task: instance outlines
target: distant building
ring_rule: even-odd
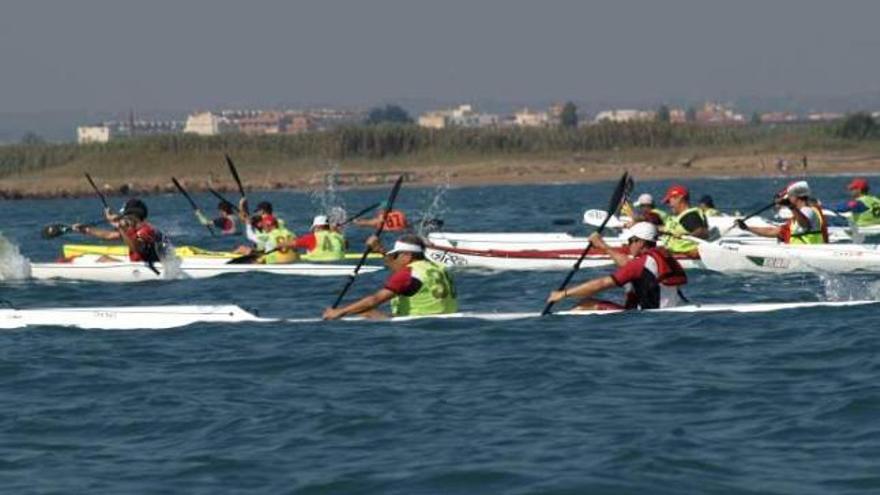
[[[741,114],[735,113],[733,109],[725,105],[714,102],[706,102],[701,109],[697,110],[696,115],[696,122],[704,124],[745,124],[747,119]]]
[[[550,115],[546,112],[538,112],[532,111],[526,108],[514,113],[515,124],[524,127],[545,127],[550,125]]]
[[[106,143],[110,141],[112,137],[112,130],[109,126],[101,124],[103,125],[87,126],[81,126],[77,127],[77,141],[79,144],[100,143]]]
[[[677,108],[673,108],[669,110],[670,123],[679,124],[687,122],[687,113],[685,109]]]
[[[841,113],[829,112],[814,112],[807,115],[807,120],[811,122],[826,122],[841,119],[845,117],[845,115]]]
[[[796,114],[791,112],[769,112],[760,114],[761,123],[773,123],[777,124],[782,123],[794,123],[800,121],[800,117]]]
[[[211,112],[202,112],[189,115],[184,128],[184,132],[206,136],[216,135],[228,132],[232,132],[236,129],[225,116]]]
[[[652,111],[637,110],[631,109],[620,109],[616,110],[610,110],[599,112],[595,118],[595,122],[629,122],[652,121],[656,119],[656,112]]]
[[[422,127],[439,129],[451,127],[475,128],[497,126],[500,120],[499,116],[492,114],[481,113],[474,110],[472,105],[465,104],[453,109],[443,110],[427,112],[419,116],[418,123]]]

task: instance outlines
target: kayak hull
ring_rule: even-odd
[[[85,255],[73,259],[71,262],[53,263],[31,263],[31,277],[38,280],[53,279],[116,283],[126,283],[161,280],[188,279],[201,279],[230,274],[253,273],[266,273],[280,275],[318,277],[334,277],[351,275],[355,267],[353,264],[315,263],[269,264],[225,264],[229,260],[222,258],[186,258],[181,261],[179,267],[166,270],[161,263],[154,264],[159,274],[152,271],[145,263],[124,261],[105,262],[97,261],[97,256]],[[361,267],[360,273],[368,273],[381,270],[379,266],[366,265]]]
[[[788,245],[782,244],[758,245],[722,242],[720,243],[702,243],[699,247],[700,256],[706,269],[723,273],[765,273],[769,274],[822,272],[829,273],[868,272],[880,272],[880,245],[847,244],[833,245]]]
[[[0,309],[0,329],[11,329],[32,326],[57,326],[90,329],[122,330],[131,329],[165,329],[176,328],[199,323],[235,323],[272,321],[257,316],[234,305],[219,305],[215,306],[165,306],[119,307],[20,309]]]
[[[62,254],[65,259],[69,259],[86,255],[97,255],[123,257],[127,258],[128,254],[128,246],[120,245],[78,244],[64,244],[62,247]],[[179,246],[175,248],[175,253],[177,257],[182,259],[191,258],[212,258],[229,259],[241,256],[241,254],[229,251],[217,251],[209,250],[194,246]],[[353,260],[361,259],[362,253],[346,253],[346,259]],[[372,252],[368,257],[370,259],[376,259],[381,258],[381,255]]]

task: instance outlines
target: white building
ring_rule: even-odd
[[[212,112],[202,112],[200,113],[192,114],[187,117],[186,123],[184,129],[184,133],[190,133],[209,136],[234,131],[233,127],[225,116],[218,115]]]
[[[624,122],[649,121],[656,119],[656,113],[652,111],[646,111],[630,109],[619,109],[617,110],[609,110],[598,113],[595,118],[595,122]]]
[[[524,109],[514,113],[514,117],[515,125],[526,127],[539,127],[548,126],[550,123],[550,115],[546,112],[534,112],[525,107]]]
[[[458,127],[471,128],[486,127],[498,125],[500,118],[496,115],[476,112],[471,105],[461,105],[454,109],[435,111],[425,113],[419,116],[418,122],[420,126],[439,129],[449,127]]]
[[[113,135],[111,127],[106,125],[96,125],[94,126],[81,126],[77,127],[77,141],[79,144],[98,143],[105,143],[109,142]]]

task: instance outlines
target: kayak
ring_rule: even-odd
[[[89,329],[165,329],[180,327],[198,323],[233,323],[271,321],[259,317],[235,305],[198,306],[193,305],[176,306],[110,307],[19,309],[0,309],[0,329],[10,329],[31,326],[59,326]]]
[[[455,269],[482,269],[496,271],[561,271],[570,270],[582,253],[585,244],[581,244],[575,249],[551,250],[501,250],[493,249],[485,250],[431,245],[427,246],[425,254],[428,259]],[[581,264],[582,269],[614,266],[614,261],[608,256],[591,249]],[[681,256],[678,260],[685,269],[699,269],[704,268],[698,259]]]
[[[552,316],[599,316],[626,313],[645,314],[668,313],[764,313],[796,309],[848,307],[880,304],[880,301],[872,300],[846,301],[786,302],[726,304],[692,304],[660,309],[635,311],[631,310],[571,310],[554,312]],[[446,314],[417,316],[395,317],[387,319],[368,319],[357,317],[344,318],[340,321],[399,322],[426,320],[472,319],[490,321],[507,321],[542,317],[540,312],[514,312],[510,313],[490,312],[481,313],[475,312],[459,312]],[[301,318],[284,320],[290,323],[313,323],[321,321],[321,318]]]
[[[99,255],[83,255],[66,262],[38,263],[31,263],[30,276],[35,279],[61,279],[85,281],[118,283],[181,279],[199,279],[237,273],[269,273],[279,275],[288,275],[318,277],[350,275],[355,268],[355,264],[313,263],[267,264],[226,264],[228,260],[224,258],[185,258],[180,261],[180,266],[166,271],[161,263],[154,264],[160,274],[154,273],[144,262],[116,261],[108,262],[98,261]],[[365,265],[361,267],[360,273],[368,273],[382,270],[380,266]]]
[[[102,245],[80,244],[64,244],[62,247],[63,258],[68,259],[84,255],[99,255],[128,257],[128,250],[127,246],[121,245]],[[221,258],[228,259],[243,256],[239,253],[235,253],[230,251],[214,251],[201,248],[194,246],[181,246],[175,248],[175,253],[178,258],[202,257],[213,258]],[[346,253],[346,259],[360,259],[363,253]],[[371,253],[367,258],[374,259],[381,258],[381,255],[377,253]]]
[[[786,273],[809,272],[843,273],[861,271],[880,272],[880,245],[854,244],[789,245],[785,244],[744,244],[726,241],[715,243],[702,242],[699,246],[700,257],[706,269],[724,273]]]

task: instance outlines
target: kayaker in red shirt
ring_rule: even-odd
[[[148,210],[145,204],[139,199],[129,199],[123,208],[121,214],[116,214],[105,208],[105,218],[116,230],[99,229],[88,225],[75,224],[71,227],[78,232],[104,240],[115,241],[122,240],[129,249],[129,261],[160,262],[161,247],[163,236],[156,228],[146,221]]]
[[[405,215],[402,211],[394,209],[389,210],[387,202],[382,202],[375,217],[368,219],[358,219],[353,221],[355,225],[363,227],[377,228],[381,225],[384,217],[385,223],[385,231],[394,232],[405,231],[408,227],[408,223]],[[387,216],[384,215],[387,210]]]
[[[592,245],[609,255],[619,267],[615,273],[593,279],[572,288],[552,292],[546,302],[555,302],[568,297],[582,299],[574,309],[591,310],[636,309],[653,309],[676,306],[684,299],[679,292],[679,287],[687,283],[687,278],[681,265],[663,248],[656,246],[658,232],[655,225],[648,222],[639,222],[623,234],[628,237],[628,253],[610,248],[598,234],[591,235]],[[591,299],[593,295],[613,287],[626,287],[626,298],[623,305],[606,301]]]

